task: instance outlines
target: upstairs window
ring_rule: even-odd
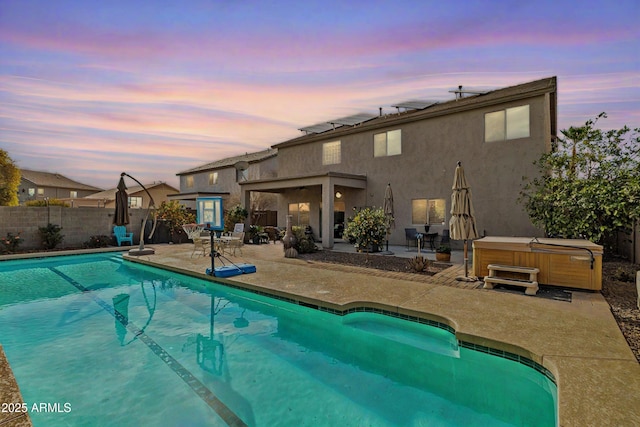
[[[193,188],[194,186],[194,177],[191,175],[186,177],[186,187],[189,188]]]
[[[335,141],[333,142],[323,143],[323,165],[341,164],[341,141]]]
[[[530,126],[529,105],[516,107],[485,114],[485,142],[501,141],[522,138],[530,137]]]
[[[236,173],[236,182],[248,181],[248,169],[243,169],[241,170],[237,170]]]
[[[387,156],[400,155],[402,151],[401,146],[401,130],[395,130],[377,134],[374,135],[374,157],[383,157]]]
[[[217,184],[218,180],[218,172],[212,172],[210,173],[209,174],[209,185],[213,185]]]

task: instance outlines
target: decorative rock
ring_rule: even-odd
[[[291,247],[285,250],[285,257],[288,258],[297,258],[298,254],[298,251],[293,247]]]

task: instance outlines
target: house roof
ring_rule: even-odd
[[[493,105],[510,101],[524,99],[548,93],[554,95],[551,100],[552,120],[551,128],[552,132],[556,132],[556,104],[555,94],[557,89],[557,77],[551,77],[461,98],[453,99],[449,101],[435,103],[423,109],[409,110],[397,113],[386,114],[353,126],[341,126],[318,133],[312,133],[288,140],[273,146],[273,148],[280,148],[303,144],[358,132],[410,122]]]
[[[114,200],[118,188],[113,188],[92,194],[83,198],[84,199],[97,199]],[[163,182],[156,182],[158,183],[146,184],[144,185],[147,190],[151,190],[153,188],[161,186],[165,186],[169,189],[173,191],[178,192],[179,190]],[[142,186],[137,185],[135,186],[127,187],[127,192],[130,196],[144,191]]]
[[[200,172],[230,167],[241,161],[245,161],[251,163],[259,162],[277,155],[277,149],[269,148],[269,149],[257,152],[249,153],[219,160],[199,166],[194,168],[179,172],[175,175],[185,175]]]
[[[99,191],[103,189],[97,187],[77,182],[57,173],[53,173],[20,169],[21,174],[21,178],[31,182],[36,185],[42,187],[69,188],[69,189],[80,190]]]

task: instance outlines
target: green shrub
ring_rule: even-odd
[[[297,241],[294,247],[299,254],[316,252],[317,248],[311,236],[305,234],[305,227],[293,226],[292,231],[297,240]]]
[[[193,212],[187,211],[185,207],[175,200],[168,202],[162,202],[160,206],[156,211],[157,219],[164,221],[171,235],[178,234],[185,234],[182,225],[187,224],[193,224],[196,220],[196,216]]]
[[[225,231],[233,231],[236,223],[243,223],[248,216],[248,212],[245,208],[238,204],[234,206],[226,213],[224,221],[225,223]]]
[[[22,239],[20,237],[20,233],[13,235],[10,231],[5,238],[0,239],[0,253],[12,253],[17,252],[19,246],[22,242]]]
[[[90,236],[89,240],[83,243],[83,247],[86,248],[98,248],[105,247],[109,246],[111,239],[111,238],[105,235],[93,235],[95,236]]]
[[[46,227],[39,227],[39,231],[44,249],[53,249],[60,243],[61,243],[64,237],[61,233],[62,228],[60,226],[49,223]]]
[[[67,207],[71,206],[67,203],[61,200],[57,199],[49,199],[48,201],[46,200],[34,200],[25,202],[26,207],[27,206],[36,207],[57,206]]]
[[[355,248],[368,251],[375,247],[382,247],[384,241],[386,236],[387,224],[387,220],[383,210],[379,208],[371,208],[367,207],[356,212],[352,220],[348,221],[343,237],[346,236],[347,240],[354,242]]]

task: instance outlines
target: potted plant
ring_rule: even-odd
[[[437,261],[446,262],[450,262],[451,250],[452,249],[448,246],[444,245],[440,245],[436,250],[436,259]]]

